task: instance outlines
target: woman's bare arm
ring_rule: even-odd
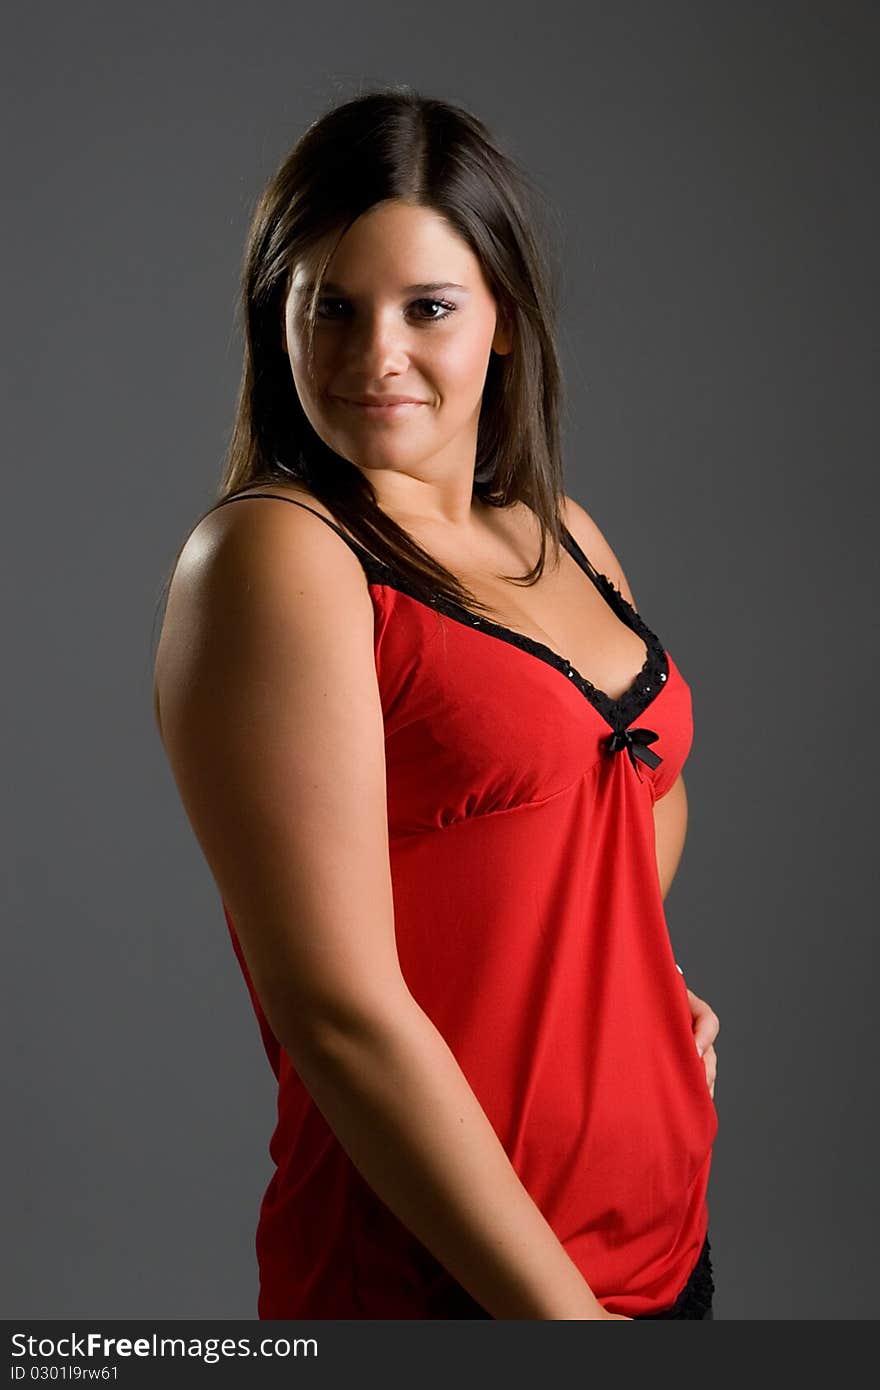
[[[388,1207],[494,1318],[610,1319],[523,1185],[446,1042],[409,992],[400,969],[395,940],[387,823],[383,719],[374,661],[372,604],[358,560],[324,523],[291,506],[256,498],[219,509],[199,523],[182,552],[171,586],[156,666],[162,738],[186,813],[238,933],[251,978],[271,1026],[350,1159]]]

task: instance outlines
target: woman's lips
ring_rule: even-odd
[[[359,413],[365,418],[381,422],[385,421],[389,422],[403,417],[422,407],[426,403],[419,401],[407,401],[389,405],[366,404],[339,397],[340,401],[351,409]]]

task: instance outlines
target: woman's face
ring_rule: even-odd
[[[477,257],[434,210],[392,201],[369,210],[348,229],[329,262],[317,310],[314,343],[314,378],[308,374],[306,319],[310,270],[305,264],[295,267],[285,308],[286,346],[299,399],[314,430],[332,450],[359,466],[425,474],[425,464],[473,468],[482,395],[491,350],[504,353],[511,349]],[[415,402],[397,407],[364,408],[350,398],[404,396]]]

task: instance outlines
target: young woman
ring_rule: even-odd
[[[675,662],[640,615],[615,554],[588,513],[563,491],[559,441],[560,382],[547,263],[527,213],[526,178],[474,116],[398,87],[342,103],[310,127],[266,188],[253,219],[243,277],[246,353],[238,415],[221,496],[187,536],[172,570],[156,664],[156,718],[182,801],[212,873],[278,1086],[278,1117],[269,1148],[276,1167],[262,1203],[257,1234],[260,1318],[470,1318],[603,1319],[712,1316],[706,1190],[715,1133],[715,1013],[688,990],[673,955],[662,903],[683,849],[687,810],[681,771],[692,741],[690,689]]]

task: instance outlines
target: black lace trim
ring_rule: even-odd
[[[626,691],[615,701],[574,667],[570,661],[545,644],[493,620],[473,613],[465,606],[445,597],[432,599],[429,606],[447,617],[513,645],[560,671],[575,685],[614,730],[623,730],[638,718],[659,693],[669,675],[668,658],[661,641],[608,577],[595,569],[570,533],[565,529],[562,540],[566,548],[624,623],[640,636],[646,647],[645,661]],[[361,551],[369,577],[372,573],[372,581],[392,587],[424,603],[424,599],[408,582],[406,576]]]
[[[711,1311],[715,1287],[712,1264],[710,1256],[711,1246],[707,1235],[696,1264],[685,1286],[670,1307],[655,1313],[638,1315],[640,1319],[705,1319]]]
[[[312,512],[333,529],[358,556],[369,582],[397,590],[453,620],[517,647],[559,671],[569,679],[616,732],[624,730],[643,713],[660,692],[669,675],[668,659],[661,641],[607,575],[597,571],[567,528],[563,528],[563,544],[622,621],[642,639],[646,647],[646,660],[626,691],[616,700],[597,687],[565,658],[543,643],[493,620],[473,613],[465,606],[445,597],[436,596],[427,601],[402,571],[376,558],[334,522],[306,504],[274,493],[246,493],[224,499],[217,506],[249,497],[268,497],[292,503]]]

